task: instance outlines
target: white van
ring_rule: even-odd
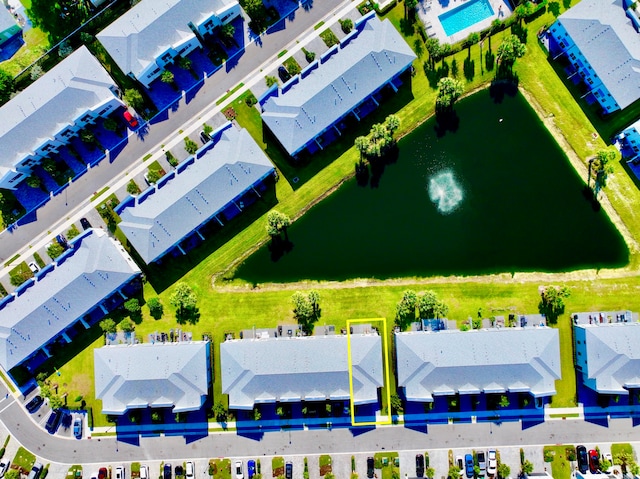
[[[139,477],[141,479],[148,479],[148,469],[146,465],[142,465],[140,468]]]

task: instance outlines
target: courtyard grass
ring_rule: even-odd
[[[12,468],[18,468],[26,474],[30,471],[35,461],[35,455],[24,448],[25,447],[20,446],[17,451],[15,456],[12,462]]]
[[[345,328],[347,319],[385,317],[392,325],[396,306],[404,289],[433,290],[449,305],[449,317],[461,321],[482,309],[489,315],[511,312],[529,313],[537,311],[540,284],[567,284],[573,293],[566,301],[566,312],[625,309],[640,310],[637,248],[631,245],[631,265],[623,270],[586,271],[563,274],[507,274],[468,278],[407,278],[385,282],[356,280],[337,284],[309,282],[289,287],[247,284],[233,277],[232,270],[257,245],[266,242],[265,211],[246,223],[241,218],[230,226],[238,230],[201,260],[197,249],[183,260],[189,264],[189,271],[172,264],[162,270],[164,281],[149,280],[144,286],[144,297],[159,296],[165,308],[164,317],[158,320],[150,318],[145,308],[143,321],[135,328],[139,336],[176,327],[175,314],[168,301],[175,282],[184,281],[191,285],[198,296],[199,323],[184,326],[198,338],[205,332],[212,332],[214,340],[214,401],[226,402],[226,396],[221,396],[219,343],[227,332],[254,327],[263,328],[294,321],[290,298],[295,289],[306,290],[313,288],[320,290],[323,323]],[[543,25],[552,24],[553,16],[548,13],[525,25],[529,31],[526,56],[517,61],[515,68],[520,82],[548,126],[559,134],[574,151],[583,167],[587,158],[605,145],[601,135],[591,136],[596,129],[557,74],[534,34]],[[237,113],[236,121],[248,130],[277,165],[280,175],[275,191],[278,202],[275,208],[295,219],[314,201],[352,174],[359,155],[346,141],[333,145],[306,166],[293,166],[271,139],[266,144],[258,109],[249,107],[241,98],[232,104]],[[414,64],[415,74],[411,80],[412,94],[401,102],[383,105],[390,113],[395,105],[402,123],[398,133],[402,136],[434,113],[435,95],[433,72],[426,73],[422,63],[428,58],[424,53]],[[640,193],[621,164],[616,165],[605,192],[621,219],[616,225],[629,231],[627,239],[635,242],[640,228]],[[489,47],[494,54],[503,37],[511,32],[505,31],[497,34],[492,39],[463,50],[437,64],[436,68],[452,68],[454,58],[468,92],[487,85],[495,74],[482,63]],[[93,401],[93,348],[99,345],[97,341],[59,369],[69,390],[82,395],[93,405],[97,425],[104,424],[97,401]],[[562,364],[562,379],[557,381],[553,407],[575,406],[575,373],[572,360],[571,328],[569,315],[559,317]],[[386,15],[397,26],[401,26],[404,5],[399,4]],[[410,45],[425,47],[418,35],[412,34],[406,38]],[[474,66],[464,78],[462,66],[471,57]],[[91,379],[81,376],[76,379],[77,372],[85,372]],[[212,287],[212,276],[217,278],[216,288]]]
[[[551,469],[551,474],[554,479],[570,479],[571,475],[571,466],[566,453],[567,447],[571,447],[575,450],[574,446],[560,445],[556,445],[554,446],[544,446],[544,452],[545,462],[550,463]],[[551,459],[550,461],[546,459]]]
[[[38,27],[33,27],[22,34],[25,43],[12,58],[0,63],[0,68],[9,74],[14,77],[48,51],[50,45],[47,34]]]

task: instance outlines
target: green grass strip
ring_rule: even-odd
[[[239,83],[239,84],[235,86],[232,90],[228,91],[224,96],[217,101],[216,100],[216,105],[220,105],[221,104],[242,87],[244,86],[244,83]]]

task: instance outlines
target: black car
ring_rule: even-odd
[[[293,475],[292,474],[293,466],[292,462],[288,461],[285,465],[285,478],[288,479],[292,479]]]
[[[374,458],[372,457],[368,457],[367,460],[367,477],[370,479],[374,477]]]
[[[172,468],[171,464],[167,463],[164,464],[163,473],[163,479],[171,479],[172,477]]]
[[[80,223],[84,231],[85,230],[89,229],[92,227],[89,221],[85,218],[81,218],[80,221]]]
[[[71,414],[67,411],[63,411],[62,413],[61,420],[61,424],[63,428],[67,429],[71,426],[72,422],[72,418]]]
[[[54,410],[51,414],[48,419],[45,427],[47,431],[51,434],[55,434],[60,424],[62,413],[60,410]]]
[[[586,447],[582,445],[576,447],[577,458],[579,471],[584,474],[588,471],[589,467],[589,462]]]
[[[287,70],[284,66],[280,66],[278,69],[278,74],[280,78],[283,82],[287,82],[291,77],[291,76]]]
[[[416,476],[420,478],[424,476],[425,467],[424,460],[424,456],[421,454],[417,454],[416,457]]]
[[[26,405],[26,409],[32,414],[38,410],[41,406],[43,404],[44,400],[40,395],[37,395],[31,399]]]

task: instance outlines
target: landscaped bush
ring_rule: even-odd
[[[169,151],[167,151],[166,153],[165,151],[165,156],[170,166],[175,167],[178,165],[178,161],[173,154]]]
[[[339,22],[344,33],[348,34],[353,28],[353,23],[351,19],[347,19],[343,20],[339,20]]]
[[[141,191],[137,184],[133,181],[135,180],[130,180],[126,188],[127,192],[132,195],[138,194]]]
[[[78,236],[80,233],[78,229],[75,225],[72,225],[70,229],[67,232],[67,238],[70,240]]]
[[[327,29],[321,33],[320,37],[329,48],[339,43],[339,41],[335,34],[333,33],[331,29]]]
[[[265,79],[266,84],[269,88],[278,83],[278,81],[276,77],[272,76],[266,76]]]
[[[302,50],[308,63],[312,63],[315,59],[315,53],[307,50],[303,47]]]
[[[150,169],[147,174],[147,179],[151,184],[155,184],[161,177],[162,176],[160,171],[154,169]]]
[[[64,248],[56,241],[53,241],[47,248],[47,253],[51,259],[55,259],[60,256],[64,252]]]
[[[252,107],[256,104],[258,103],[258,101],[256,97],[250,92],[249,91],[245,97],[245,102],[247,106],[251,108]]]
[[[198,145],[192,140],[188,137],[184,138],[185,145],[184,147],[187,152],[191,155],[195,154],[198,148]]]
[[[301,69],[299,64],[297,62],[293,57],[289,57],[283,64],[291,76],[294,76],[300,73]]]

